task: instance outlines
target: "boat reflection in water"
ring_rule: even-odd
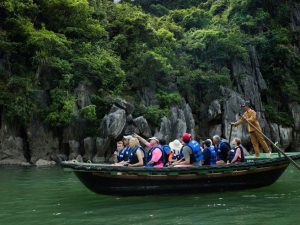
[[[283,173],[290,163],[286,157],[281,157],[273,152],[270,158],[261,157],[257,159],[254,157],[246,157],[246,162],[239,164],[233,164],[218,166],[210,166],[178,168],[170,167],[158,168],[114,166],[106,164],[83,163],[68,161],[61,162],[61,166],[68,171],[73,171],[84,185],[92,191],[100,194],[119,195],[130,195],[186,193],[215,192],[256,188],[273,184]],[[294,160],[300,159],[300,153],[287,153]]]

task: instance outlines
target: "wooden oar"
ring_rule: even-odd
[[[255,126],[247,119],[242,115],[242,118],[247,121],[247,123],[251,126],[262,135],[263,135],[263,137],[267,140],[274,146],[276,150],[285,156],[296,168],[300,170],[300,166],[290,157],[283,151],[274,143],[261,131]]]
[[[229,145],[231,142],[232,130],[233,124],[231,124],[230,128],[229,141]]]

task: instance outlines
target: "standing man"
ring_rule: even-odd
[[[258,158],[260,154],[259,145],[261,145],[266,153],[271,153],[270,149],[263,137],[259,131],[262,131],[261,127],[257,119],[256,112],[252,109],[250,107],[250,103],[251,102],[247,101],[240,106],[243,108],[244,112],[243,116],[237,121],[232,123],[232,125],[237,126],[243,123],[248,123],[247,127],[248,131],[250,135],[251,142],[253,146],[256,158],[257,156]],[[249,123],[249,122],[254,125],[252,127]],[[259,130],[257,130],[253,127],[254,126]]]

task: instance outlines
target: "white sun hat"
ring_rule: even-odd
[[[171,149],[176,151],[178,154],[181,149],[183,145],[182,145],[180,141],[176,139],[177,140],[173,140],[175,141],[169,143],[169,145]]]

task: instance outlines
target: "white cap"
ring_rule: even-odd
[[[158,142],[159,144],[159,141],[157,137],[152,137],[148,139],[150,140],[154,140]]]
[[[123,136],[123,139],[130,139],[134,136],[130,135],[126,135],[128,136]]]

